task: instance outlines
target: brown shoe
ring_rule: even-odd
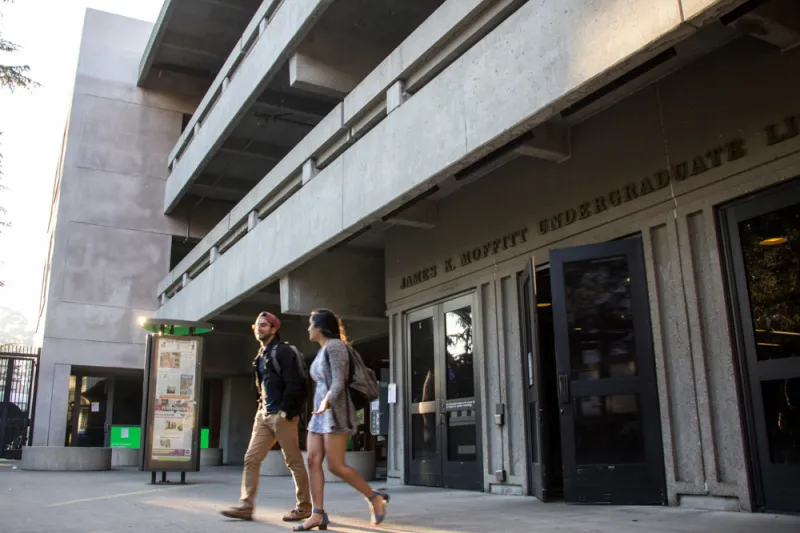
[[[244,507],[232,507],[232,508],[221,511],[222,515],[228,518],[250,521],[252,520],[252,510]]]
[[[286,522],[301,521],[306,519],[311,516],[311,511],[303,513],[299,510],[295,508],[290,511],[285,515],[283,516],[282,520]]]

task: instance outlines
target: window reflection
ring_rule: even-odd
[[[475,396],[474,387],[473,328],[471,307],[468,306],[445,314],[445,329],[447,385],[446,389],[447,399],[471,398]]]
[[[574,262],[565,265],[566,306],[570,341],[570,353],[573,380],[592,380],[610,377],[622,377],[635,376],[637,372],[630,286],[630,270],[625,256],[604,259]]]
[[[787,379],[762,382],[762,395],[771,462],[779,464],[784,463],[800,465],[800,378]]]
[[[800,204],[745,221],[740,224],[740,234],[758,357],[759,361],[795,357],[800,357],[800,248]]]
[[[596,464],[625,464],[645,462],[645,452],[643,426],[641,416],[641,400],[639,395],[626,395],[592,396],[577,398],[574,408],[575,426],[576,462],[583,465]]]
[[[413,403],[432,401],[436,399],[435,388],[434,343],[434,325],[433,318],[427,318],[410,324],[411,350],[411,391]]]

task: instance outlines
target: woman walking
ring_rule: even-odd
[[[357,471],[345,464],[345,452],[349,437],[356,432],[357,419],[354,406],[350,398],[348,382],[350,358],[345,331],[340,319],[332,311],[320,309],[311,312],[308,331],[310,340],[319,344],[320,348],[310,368],[310,374],[316,383],[313,414],[308,426],[307,451],[308,470],[313,508],[312,516],[293,531],[307,531],[316,528],[327,530],[329,520],[324,508],[324,475],[322,467],[323,460],[327,457],[329,471],[344,480],[366,498],[371,506],[371,525],[379,525],[384,519],[389,498],[387,493],[373,490]]]

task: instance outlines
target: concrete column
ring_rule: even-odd
[[[182,277],[182,287],[184,288],[188,286],[191,280],[191,279],[188,273],[184,273]]]
[[[259,35],[263,34],[266,30],[268,24],[268,20],[264,17],[259,23],[259,27],[258,29]]]
[[[224,380],[222,399],[222,416],[220,426],[220,446],[223,450],[223,463],[229,465],[236,465],[243,464],[244,457],[249,441],[257,406],[255,388],[252,378],[250,376],[228,378]]]
[[[230,77],[226,76],[223,80],[222,85],[222,89],[223,91],[226,90],[230,83]]]
[[[33,441],[33,446],[63,446],[65,441],[69,390],[69,381],[71,370],[71,365],[65,364],[49,364],[44,363],[40,365],[37,383],[37,398],[34,424]]]
[[[248,232],[252,231],[257,225],[259,221],[258,214],[258,212],[254,210],[255,211],[251,211],[248,215]]]
[[[220,255],[218,246],[212,246],[210,250],[210,252],[209,263],[212,264],[218,259]]]

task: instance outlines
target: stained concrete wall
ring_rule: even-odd
[[[481,398],[487,420],[495,403],[506,403],[509,422],[502,428],[486,425],[483,430],[485,487],[498,492],[528,492],[519,314],[516,274],[526,269],[532,255],[537,265],[547,264],[550,249],[599,242],[639,232],[643,239],[649,291],[669,502],[677,505],[683,496],[716,497],[728,508],[750,508],[751,501],[736,375],[718,241],[715,206],[764,187],[800,175],[800,135],[776,143],[765,128],[775,124],[779,132],[785,118],[800,115],[797,94],[800,87],[800,50],[784,54],[751,38],[741,38],[572,129],[572,159],[560,165],[520,158],[440,202],[438,226],[432,230],[397,228],[389,231],[386,252],[387,295],[392,336],[392,380],[404,391],[408,363],[403,313],[438,299],[474,290],[481,318],[477,335],[482,376]],[[403,480],[405,474],[406,407],[400,403],[392,406],[389,475]],[[437,276],[403,289],[403,278],[437,265]],[[494,485],[494,470],[506,468],[509,482],[500,487]]]
[[[43,345],[33,444],[63,446],[66,421],[68,379],[72,365],[130,368],[143,368],[144,336],[135,319],[140,315],[150,315],[158,306],[155,296],[156,283],[169,271],[171,235],[186,235],[188,223],[183,216],[167,217],[162,214],[168,152],[180,134],[183,113],[191,113],[197,99],[135,88],[138,63],[152,28],[149,23],[91,10],[86,15],[73,96],[53,208],[51,227],[52,240],[45,291],[44,315],[39,327]],[[217,214],[193,213],[190,235],[201,238],[216,222]]]

